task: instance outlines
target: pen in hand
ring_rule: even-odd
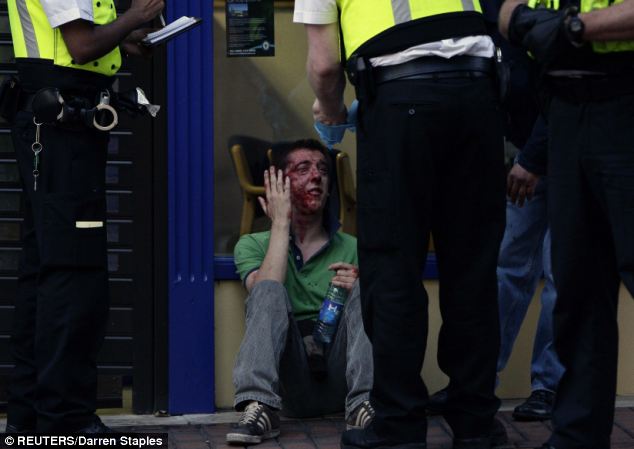
[[[164,27],[166,26],[166,23],[163,15],[162,12],[159,16],[160,22],[163,28]]]

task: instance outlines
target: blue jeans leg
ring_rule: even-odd
[[[539,278],[543,272],[542,258],[543,241],[547,226],[546,213],[546,202],[543,188],[538,188],[534,197],[522,207],[507,202],[506,215],[507,223],[500,251],[497,270],[501,335],[501,345],[497,368],[498,372],[502,371],[505,367],[511,354],[513,346],[535,291]]]
[[[557,295],[553,279],[551,259],[551,232],[547,230],[543,244],[543,270],[545,282],[541,297],[541,310],[533,346],[533,353],[531,365],[531,390],[546,390],[555,392],[564,370],[557,356],[553,343],[553,311]]]

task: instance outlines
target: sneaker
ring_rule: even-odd
[[[239,422],[231,426],[231,430],[226,436],[227,443],[248,444],[257,444],[262,442],[263,440],[277,437],[280,433],[280,421],[277,413],[268,406],[254,401],[247,405]]]
[[[346,421],[346,430],[366,428],[372,421],[375,415],[375,412],[372,406],[368,400],[367,400],[358,405],[355,409],[350,416]]]
[[[534,390],[526,401],[515,408],[512,415],[513,419],[520,421],[541,421],[551,419],[552,414],[552,410],[555,394],[552,392],[545,390]]]

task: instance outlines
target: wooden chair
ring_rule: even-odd
[[[257,216],[261,216],[263,213],[256,197],[264,195],[263,176],[263,172],[268,166],[267,150],[271,147],[271,143],[266,141],[245,136],[232,136],[229,140],[229,147],[230,153],[242,192],[243,202],[242,207],[240,227],[240,236],[252,232],[253,223]]]
[[[336,154],[335,161],[335,165],[337,182],[339,199],[339,217],[342,231],[352,235],[356,235],[356,227],[357,223],[356,210],[356,189],[349,155],[345,151],[340,151]]]
[[[256,197],[264,195],[263,172],[270,165],[274,151],[288,144],[288,142],[282,142],[275,144],[258,139],[244,136],[233,136],[229,139],[230,153],[242,192],[243,200],[240,227],[240,236],[252,232],[254,220],[263,213]],[[349,155],[343,151],[335,150],[332,154],[334,174],[334,187],[333,192],[335,196],[334,207],[341,225],[341,230],[352,235],[356,235],[356,189]]]

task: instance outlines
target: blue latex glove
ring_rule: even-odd
[[[327,125],[317,121],[315,121],[314,126],[322,142],[326,145],[328,149],[332,149],[334,145],[340,143],[343,139],[345,131],[349,129],[352,133],[356,131],[356,121],[357,117],[358,101],[354,100],[348,110],[346,123],[335,125]]]

